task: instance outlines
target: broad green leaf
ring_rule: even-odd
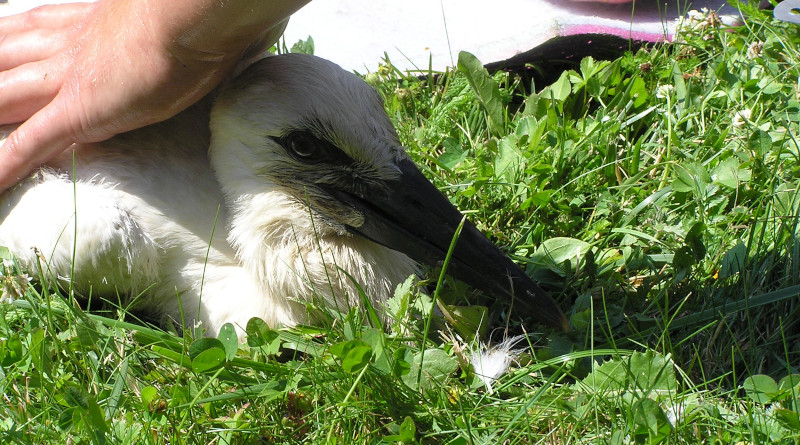
[[[608,86],[613,86],[614,84],[603,83],[601,79],[597,76],[593,76],[586,81],[586,91],[592,96],[596,97],[600,97],[605,91]]]
[[[529,147],[533,147],[537,145],[547,127],[547,125],[544,118],[538,120],[531,116],[523,116],[517,123],[516,129],[514,134],[521,138],[527,135],[528,139],[528,143]],[[545,166],[552,168],[549,164]]]
[[[664,412],[657,402],[649,398],[642,398],[634,403],[631,408],[635,425],[636,425],[636,435],[645,435],[649,438],[648,443],[654,444],[665,440],[672,430],[672,425]]]
[[[369,364],[373,356],[372,349],[369,345],[363,341],[358,339],[354,339],[331,346],[330,350],[331,354],[340,357],[342,361],[342,367],[345,372],[352,373],[356,373],[360,371]]]
[[[500,140],[498,146],[498,155],[495,159],[495,175],[500,178],[509,183],[517,183],[517,175],[515,174],[519,168],[519,164],[525,161],[517,149],[518,137],[510,133],[509,135]]]
[[[675,171],[676,177],[672,184],[672,188],[676,191],[681,192],[692,192],[696,194],[700,194],[707,184],[711,183],[711,178],[702,165],[692,162],[688,162],[675,165]]]
[[[51,352],[49,346],[51,340],[46,339],[44,330],[40,328],[35,328],[31,334],[29,353],[34,367],[40,371],[48,374],[51,372],[52,364]]]
[[[748,397],[750,397],[755,402],[764,404],[773,402],[778,393],[778,384],[770,376],[759,374],[747,377],[743,383],[743,387]]]
[[[290,53],[297,53],[313,55],[315,51],[315,46],[313,38],[309,35],[306,40],[299,40],[291,46]]]
[[[426,349],[424,355],[420,352],[414,354],[410,369],[408,373],[402,376],[403,381],[412,389],[417,389],[421,387],[424,389],[429,389],[442,383],[446,377],[453,373],[458,368],[458,364],[456,360],[441,349]]]
[[[573,92],[578,92],[581,88],[585,88],[588,93],[593,96],[596,96],[600,94],[603,88],[596,74],[610,63],[607,61],[596,62],[592,57],[585,57],[581,60],[580,67],[580,74],[570,71],[570,80],[573,84]]]
[[[571,84],[569,80],[570,72],[566,70],[553,84],[545,88],[539,93],[539,97],[545,98],[554,101],[564,101],[569,95],[571,91]]]
[[[649,350],[645,353],[636,351],[629,357],[612,359],[594,367],[593,371],[579,383],[584,387],[599,393],[625,391],[636,391],[646,396],[650,394],[660,395],[677,392],[677,379],[671,358]]]
[[[647,352],[643,353],[637,351],[632,354],[630,358],[630,370],[635,387],[644,390],[657,391],[661,393],[674,393],[677,389],[677,380],[674,365],[671,356],[659,354],[649,349]]]
[[[394,360],[392,368],[392,374],[396,377],[403,376],[410,372],[411,366],[414,357],[412,351],[406,347],[401,347],[393,352],[393,356]]]
[[[238,336],[234,327],[231,323],[226,323],[221,327],[217,338],[223,345],[226,355],[226,360],[231,360],[234,358],[239,347],[239,343]]]
[[[740,168],[740,163],[736,157],[730,157],[719,164],[714,170],[712,174],[713,181],[717,183],[732,189],[738,188],[739,184],[743,182],[748,182],[751,178],[751,174],[750,170]]]
[[[476,305],[466,306],[444,305],[445,309],[449,314],[452,319],[453,326],[461,337],[468,342],[475,338],[483,338],[488,331],[488,320],[487,322],[488,307]]]
[[[740,84],[742,80],[738,75],[731,73],[730,69],[731,67],[729,62],[723,58],[720,62],[716,69],[716,74],[717,78],[723,80],[728,83],[728,87],[732,89],[738,89]]]
[[[220,347],[218,348],[210,348],[199,353],[192,361],[192,369],[198,373],[207,373],[216,371],[224,365],[226,357],[224,348]]]
[[[64,390],[64,399],[68,406],[73,407],[84,409],[88,409],[87,394],[81,388],[76,385],[72,384],[68,384]]]
[[[572,93],[576,93],[585,85],[584,80],[577,72],[570,70],[568,75],[569,80],[572,85]]]
[[[190,395],[189,388],[185,385],[173,385],[170,391],[169,407],[177,407],[182,405],[186,403],[190,400]]]
[[[192,343],[189,348],[189,354],[191,361],[192,369],[198,373],[205,373],[215,371],[224,365],[226,361],[226,355],[225,348],[221,341],[215,338],[200,338]]]
[[[409,301],[411,298],[412,288],[417,280],[417,276],[411,275],[402,283],[395,288],[394,295],[387,300],[385,307],[394,320],[392,327],[393,332],[400,332],[404,321],[410,316],[409,311]]]
[[[269,402],[279,397],[285,397],[290,388],[294,388],[294,386],[290,386],[288,381],[284,379],[278,379],[239,388],[235,390],[214,395],[196,400],[192,405],[225,401],[246,399],[251,401],[256,399],[261,403]],[[187,393],[185,396],[181,394],[178,398],[183,401],[179,404],[170,403],[170,406],[175,406],[180,408],[184,408],[191,403]]]
[[[13,256],[8,248],[4,246],[0,246],[0,260],[10,260],[14,257]]]
[[[368,365],[372,357],[372,349],[366,344],[360,341],[359,344],[352,347],[347,350],[342,358],[342,366],[345,372],[354,373],[358,372],[366,366]]]
[[[406,416],[399,429],[399,440],[403,442],[410,442],[414,440],[416,433],[416,429],[415,424],[413,420],[410,416]]]
[[[76,336],[78,343],[86,350],[91,350],[95,348],[100,338],[98,331],[100,328],[100,324],[87,319],[81,319],[76,324]]]
[[[98,431],[98,430],[105,433],[109,433],[110,429],[107,421],[95,398],[91,395],[87,395],[86,400],[87,404],[87,408],[85,412],[87,423],[91,426],[93,430]]]
[[[609,391],[614,392],[621,391],[627,389],[628,373],[628,364],[623,359],[615,358],[596,366],[592,372],[581,381],[581,384],[595,392],[605,392]]]
[[[594,76],[611,63],[606,60],[600,60],[598,61],[589,56],[582,58],[580,65],[580,70],[583,78],[589,78]]]
[[[546,119],[548,112],[549,100],[545,100],[539,93],[533,92],[525,99],[523,115],[538,118]]]
[[[576,269],[586,253],[592,247],[589,243],[575,238],[559,237],[548,239],[541,243],[531,257],[531,260],[537,264],[545,265],[558,274],[564,274],[563,263],[568,262],[573,271]]]
[[[386,425],[386,428],[394,434],[383,437],[383,441],[380,443],[414,443],[416,432],[416,428],[412,418],[407,415],[401,425],[394,423]]]
[[[114,376],[113,385],[106,404],[106,416],[110,418],[114,417],[120,404],[123,400],[123,393],[127,386],[127,381],[129,377],[128,369],[129,369],[129,356],[126,356],[122,361]]]
[[[773,412],[777,420],[785,427],[795,431],[800,431],[800,417],[797,412],[787,409],[775,408]]]
[[[795,218],[798,213],[800,213],[800,193],[798,193],[796,186],[789,183],[784,183],[777,187],[776,191],[773,195],[772,201],[774,210],[778,216],[782,216],[790,218]]]
[[[59,415],[57,423],[59,428],[65,431],[70,429],[73,425],[73,419],[75,414],[76,408],[72,407],[67,407],[69,408],[63,410]]]
[[[749,149],[756,153],[757,155],[762,156],[766,155],[770,151],[772,144],[772,140],[768,133],[760,129],[756,129],[753,133],[749,138],[747,142],[748,149]]]
[[[676,177],[672,184],[673,189],[678,192],[690,192],[695,190],[695,181],[693,177],[690,172],[683,168],[679,167],[675,170],[676,174]]]
[[[544,189],[546,190],[541,190],[534,193],[528,198],[529,205],[534,205],[538,207],[544,206],[550,203],[552,197],[556,192],[556,190],[548,189]]]
[[[726,278],[739,273],[744,270],[747,260],[747,251],[746,247],[743,243],[739,242],[725,253],[722,258],[719,274],[719,278]]]
[[[674,252],[672,260],[672,264],[675,270],[688,269],[694,266],[696,262],[691,250],[688,246],[682,246]]]
[[[469,153],[468,151],[461,149],[461,147],[451,146],[446,148],[444,152],[438,158],[439,163],[449,169],[452,170],[458,166],[462,162],[466,159]]]
[[[591,325],[592,321],[592,309],[586,309],[584,310],[575,312],[570,316],[569,321],[575,332],[586,332]]]
[[[791,374],[784,377],[779,381],[778,385],[780,392],[785,392],[787,396],[794,397],[800,396],[800,374]]]
[[[644,81],[640,76],[636,75],[633,78],[631,82],[630,91],[631,98],[633,99],[633,106],[637,108],[643,105],[646,101],[649,96],[646,85]]]
[[[373,367],[377,370],[385,374],[391,374],[392,369],[391,356],[387,355],[385,345],[386,338],[383,329],[372,328],[363,332],[360,339],[372,349],[372,357],[371,362]]]
[[[768,95],[772,95],[777,93],[781,91],[785,86],[773,77],[768,75],[765,75],[759,80],[758,85],[760,94]]]
[[[697,222],[690,228],[685,237],[686,244],[691,250],[691,252],[696,260],[702,260],[706,254],[706,248],[703,240],[703,236],[707,230],[706,225],[702,222]]]
[[[146,386],[141,389],[140,394],[141,399],[143,407],[147,410],[150,410],[157,399],[159,394],[158,389],[153,386]]]
[[[673,66],[673,84],[675,88],[675,94],[678,101],[683,102],[686,98],[687,92],[686,83],[684,79],[684,73],[681,69],[679,63],[675,63]]]
[[[483,106],[487,113],[488,123],[493,134],[498,135],[504,131],[505,123],[505,115],[504,106],[499,88],[482,64],[475,56],[467,52],[461,51],[458,57],[458,68],[465,76],[479,101]]]
[[[21,340],[18,335],[13,335],[6,340],[0,340],[0,366],[9,366],[21,360],[23,356],[23,346]]]
[[[252,347],[260,347],[263,352],[268,355],[274,355],[278,353],[280,348],[280,334],[269,327],[263,319],[255,317],[249,320],[246,327],[247,339],[248,345]]]

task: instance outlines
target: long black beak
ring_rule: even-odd
[[[404,253],[414,260],[433,266],[442,265],[456,230],[464,217],[433,185],[420,171],[412,161],[405,159],[398,163],[401,173],[399,180],[389,182],[389,188],[375,188],[356,195],[336,191],[337,197],[363,213],[365,221],[360,227],[347,227],[350,231],[394,250]],[[514,307],[559,330],[569,331],[569,325],[564,315],[552,298],[544,291],[469,221],[465,221],[451,257],[447,272],[454,277],[490,294],[508,300]]]

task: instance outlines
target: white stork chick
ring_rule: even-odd
[[[160,317],[201,323],[213,335],[227,321],[242,329],[251,317],[260,317],[273,326],[313,321],[307,303],[316,302],[343,310],[360,305],[362,288],[378,310],[395,286],[416,270],[416,260],[434,265],[444,257],[461,215],[424,177],[406,155],[376,93],[358,77],[325,60],[311,56],[290,54],[265,58],[248,68],[216,94],[171,120],[122,135],[102,143],[77,145],[0,197],[0,245],[7,246],[34,277],[42,258],[47,275],[61,282],[69,279],[80,293],[106,296],[144,294],[137,307]],[[556,304],[471,225],[466,224],[455,251],[450,272],[487,292],[513,297],[541,320],[563,329],[567,324]]]

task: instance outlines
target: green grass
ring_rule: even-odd
[[[193,339],[145,326],[121,308],[87,314],[67,294],[30,287],[8,261],[1,278],[6,289],[22,290],[20,298],[0,305],[0,443],[612,443],[795,443],[800,441],[799,393],[800,195],[800,34],[796,26],[776,21],[745,4],[746,24],[733,30],[711,26],[687,32],[680,43],[655,47],[606,62],[586,59],[551,85],[531,85],[515,73],[485,73],[471,55],[461,54],[458,70],[421,78],[395,70],[389,61],[367,78],[379,91],[409,153],[452,201],[555,296],[574,326],[569,335],[529,330],[529,349],[489,393],[476,378],[464,353],[477,345],[471,337],[475,313],[487,312],[493,325],[523,332],[519,320],[488,298],[449,281],[437,290],[440,305],[461,315],[452,326],[431,316],[432,299],[414,291],[411,281],[399,290],[389,310],[397,316],[386,326],[362,313],[332,313],[323,326],[274,331],[253,320],[246,345],[226,331],[217,339]],[[429,271],[434,284],[439,272]]]

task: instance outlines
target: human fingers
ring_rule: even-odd
[[[0,190],[4,190],[18,182],[26,176],[35,168],[66,149],[72,144],[70,119],[65,116],[63,110],[55,106],[48,106],[38,112],[12,132],[0,147]]]
[[[83,21],[91,12],[95,7],[95,3],[68,3],[70,4],[50,5],[41,6],[20,14],[0,18],[0,35],[5,35],[35,29],[61,29]]]
[[[54,65],[53,60],[47,60],[39,62],[26,64],[14,69],[0,72],[0,124],[6,124],[20,122],[28,118],[47,105],[58,93],[62,78],[61,74]]]
[[[66,36],[64,32],[51,30],[39,29],[35,29],[26,31],[4,35],[0,35],[0,71],[20,66],[26,63],[38,61],[46,59],[62,51],[66,43]]]

